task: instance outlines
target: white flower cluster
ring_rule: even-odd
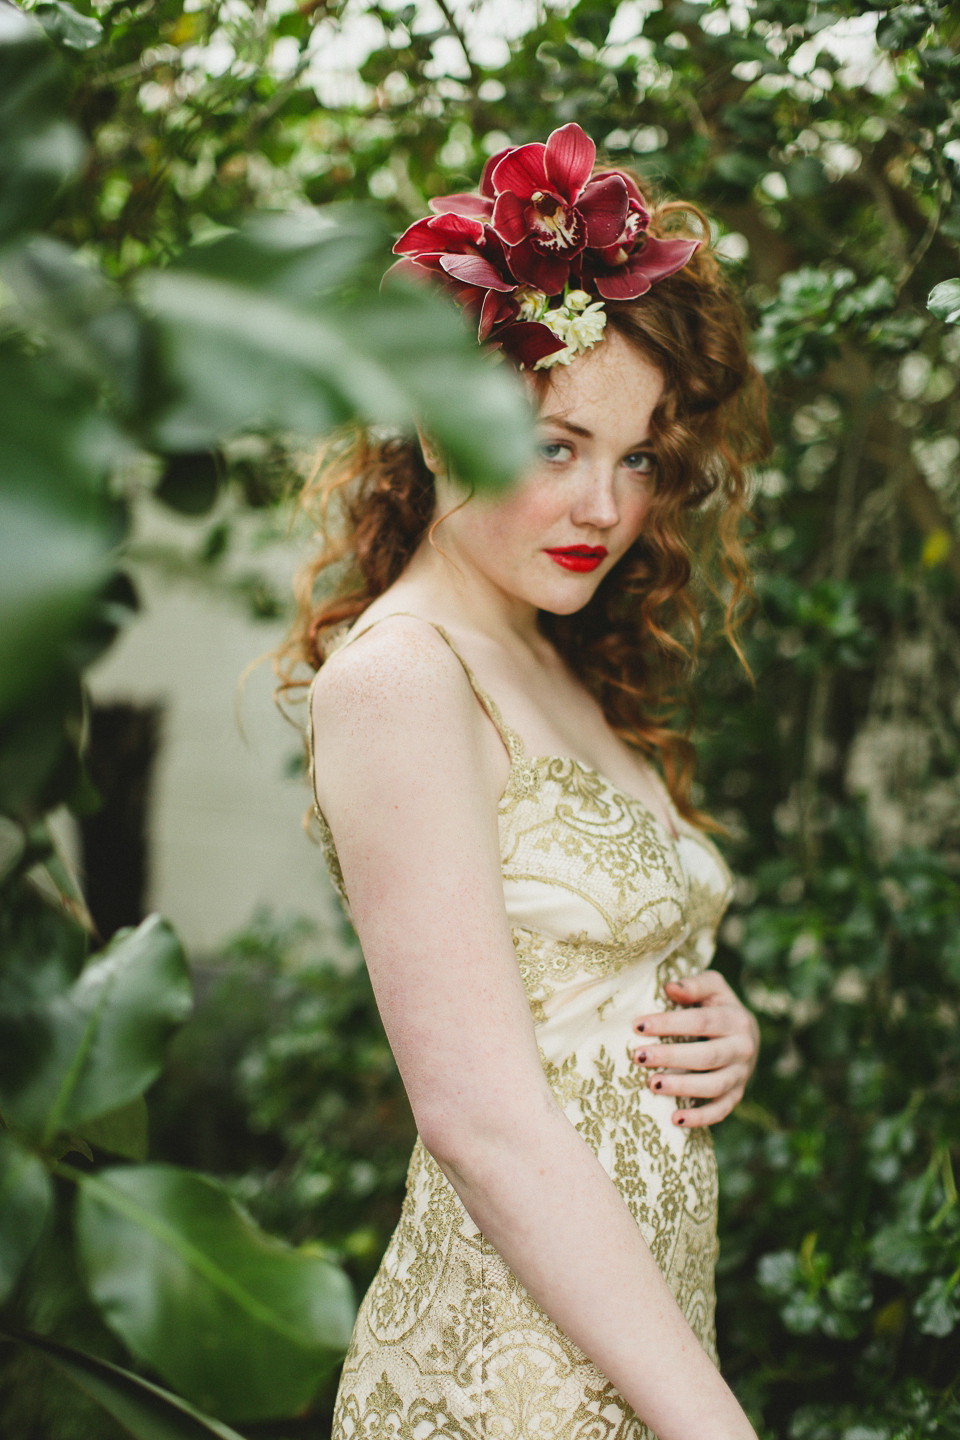
[[[567,293],[562,306],[551,309],[545,307],[537,314],[528,316],[546,326],[564,343],[566,348],[542,358],[535,364],[534,369],[549,368],[556,364],[568,365],[575,356],[593,347],[603,336],[607,318],[602,301],[592,301],[590,295],[581,289]]]

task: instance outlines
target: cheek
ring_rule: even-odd
[[[641,533],[653,505],[654,494],[652,485],[648,486],[633,486],[621,500],[620,509],[621,522],[626,533],[629,537],[627,544],[631,544]]]
[[[535,540],[549,530],[565,512],[563,497],[559,495],[557,486],[527,483],[511,494],[500,500],[486,504],[480,514],[480,527],[484,535],[497,541],[526,547],[530,540]]]

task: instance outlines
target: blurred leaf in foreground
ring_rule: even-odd
[[[305,1406],[348,1342],[355,1310],[348,1280],[336,1266],[320,1254],[301,1252],[261,1232],[217,1182],[178,1168],[155,1165],[106,1171],[81,1177],[76,1230],[91,1292],[106,1320],[132,1350],[199,1406],[235,1421],[291,1415]]]
[[[37,1335],[20,1332],[10,1333],[5,1338],[0,1331],[0,1337],[23,1344],[40,1353],[79,1388],[99,1404],[137,1440],[212,1440],[243,1440],[237,1433],[224,1424],[202,1415],[181,1399],[146,1380],[118,1366]]]

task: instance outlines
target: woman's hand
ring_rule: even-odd
[[[758,1058],[759,1031],[755,1016],[743,1005],[719,971],[707,970],[682,980],[668,982],[664,987],[669,999],[684,1008],[639,1016],[633,1027],[642,1040],[632,1054],[636,1063],[653,1071],[666,1066],[671,1072],[650,1077],[650,1086],[657,1094],[702,1098],[709,1103],[673,1112],[673,1123],[690,1128],[714,1124],[726,1117],[740,1100]],[[688,1037],[679,1043],[657,1044],[657,1037]]]

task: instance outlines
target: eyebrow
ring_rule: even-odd
[[[572,423],[557,415],[547,415],[539,417],[539,424],[552,424],[564,429],[571,433],[584,438],[594,438],[593,433],[588,429]],[[647,437],[637,443],[634,449],[653,448],[651,438]]]
[[[570,422],[557,415],[540,416],[540,423],[546,424],[550,423],[560,427],[578,436],[586,438],[593,438],[593,434],[590,430]]]

